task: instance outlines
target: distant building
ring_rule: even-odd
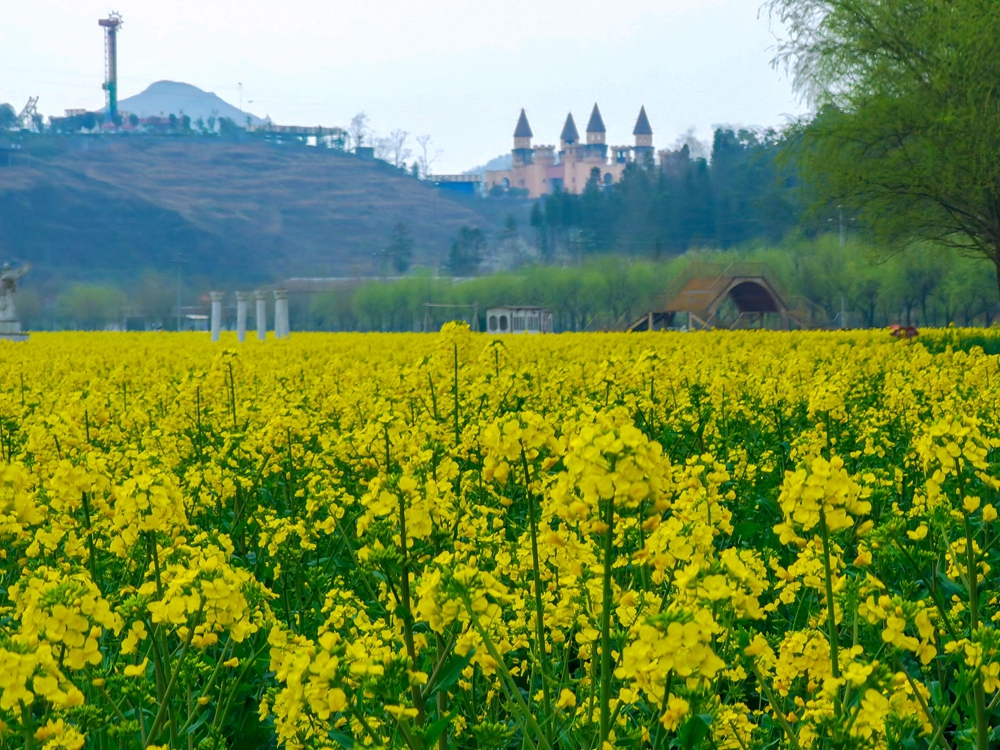
[[[523,109],[516,125],[512,153],[512,165],[509,170],[486,171],[486,191],[515,189],[526,191],[529,198],[536,198],[560,190],[571,193],[581,193],[594,175],[601,186],[609,186],[620,180],[628,163],[653,165],[654,151],[650,123],[642,106],[633,131],[635,142],[633,146],[607,146],[606,141],[606,128],[597,104],[595,104],[586,129],[586,142],[582,144],[572,113],[567,116],[560,138],[560,149],[557,153],[553,145],[532,146],[533,133]]]
[[[482,179],[481,175],[475,174],[462,174],[460,175],[431,175],[427,179],[437,187],[457,193],[468,195],[475,195],[482,183]]]
[[[183,330],[188,331],[208,332],[209,328],[209,315],[205,314],[184,314]]]
[[[185,121],[172,115],[170,116],[156,116],[144,117],[139,119],[139,126],[142,132],[154,134],[168,134],[176,132],[184,127]]]
[[[342,128],[336,127],[310,126],[285,126],[275,124],[268,119],[259,125],[249,125],[246,129],[248,133],[274,141],[297,140],[303,143],[312,143],[318,146],[326,144],[332,147],[343,148],[346,134]]]
[[[487,332],[493,334],[528,334],[553,333],[553,316],[552,312],[538,306],[506,306],[487,309]]]

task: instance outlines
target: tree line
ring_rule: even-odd
[[[612,252],[656,258],[677,254],[693,246],[734,247],[756,238],[777,242],[802,224],[802,208],[792,165],[781,163],[780,156],[786,145],[784,135],[773,130],[716,129],[709,158],[692,154],[689,144],[665,154],[660,165],[630,164],[617,184],[605,187],[596,168],[581,194],[557,191],[534,205],[530,221],[536,243],[544,258],[577,257]]]
[[[386,282],[369,281],[336,293],[319,294],[293,302],[293,321],[300,330],[349,330],[402,331],[435,330],[452,318],[470,319],[469,308],[425,308],[426,303],[476,306],[480,331],[485,329],[486,308],[504,305],[541,305],[553,311],[556,331],[620,330],[651,310],[662,309],[664,291],[690,264],[708,262],[717,267],[744,260],[763,264],[792,307],[808,306],[817,325],[839,328],[842,305],[846,314],[842,325],[853,328],[881,327],[894,323],[919,326],[992,325],[1000,311],[991,265],[980,258],[958,257],[927,243],[907,253],[884,256],[879,247],[851,238],[842,247],[834,234],[815,238],[795,237],[777,245],[754,243],[722,251],[695,250],[660,260],[614,255],[586,258],[580,266],[535,265],[517,270],[458,280],[422,275]]]
[[[882,248],[850,235],[842,247],[835,234],[811,238],[797,236],[778,244],[755,242],[726,250],[695,250],[658,260],[611,254],[587,258],[579,265],[534,264],[511,271],[461,278],[435,276],[425,269],[397,278],[344,280],[329,292],[290,295],[291,325],[296,331],[434,331],[451,318],[471,321],[474,308],[480,330],[485,330],[486,309],[496,305],[541,305],[553,311],[556,331],[620,330],[651,310],[662,309],[664,291],[692,264],[710,263],[716,269],[737,262],[761,263],[792,309],[808,307],[816,326],[870,328],[896,323],[915,326],[990,325],[999,319],[1000,310],[991,263],[983,257],[956,256],[946,248],[925,243],[906,252],[886,256]],[[176,326],[176,282],[171,276],[151,273],[128,284],[68,284],[46,299],[29,283],[18,290],[17,309],[26,327],[33,330],[69,329],[88,330],[139,328],[173,330]],[[208,279],[185,280],[183,312],[208,314]]]

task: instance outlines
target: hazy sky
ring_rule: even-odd
[[[125,19],[119,38],[120,99],[139,92],[154,80],[169,79],[194,84],[239,105],[238,81],[243,83],[243,108],[282,124],[346,125],[362,109],[382,134],[399,127],[415,135],[429,133],[442,154],[432,170],[443,173],[463,171],[509,150],[518,110],[525,106],[538,143],[556,143],[567,111],[572,111],[582,133],[593,102],[600,103],[611,144],[632,143],[631,131],[640,105],[646,105],[658,147],[668,146],[692,126],[697,136],[707,140],[714,124],[780,125],[803,110],[784,75],[769,65],[775,40],[766,16],[759,16],[760,0],[367,0],[118,0],[112,5],[86,0],[5,0],[0,7],[0,101],[9,101],[19,110],[29,95],[38,95],[41,113],[61,115],[64,108],[103,106],[103,36],[96,19],[118,9]]]

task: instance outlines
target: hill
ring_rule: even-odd
[[[501,170],[506,170],[511,168],[512,162],[511,154],[503,154],[489,160],[488,162],[482,165],[474,167],[465,171],[465,174],[485,176],[486,171]]]
[[[170,270],[172,257],[181,252],[190,262],[188,272],[213,282],[242,281],[257,283],[292,276],[352,276],[378,273],[374,253],[386,246],[391,228],[402,220],[414,239],[414,263],[435,267],[445,258],[452,239],[463,226],[478,226],[489,232],[498,227],[506,214],[488,215],[490,202],[451,195],[379,162],[362,160],[350,154],[291,144],[277,145],[259,141],[226,142],[216,138],[140,137],[47,138],[26,145],[11,167],[0,168],[0,258],[31,262],[44,275],[73,279],[115,279],[132,277],[146,270]]]
[[[154,116],[187,115],[193,122],[201,118],[207,122],[209,117],[228,118],[242,127],[249,116],[251,124],[261,124],[263,120],[226,102],[215,94],[186,83],[162,80],[152,84],[139,94],[123,99],[118,103],[119,111],[134,114],[141,118]]]

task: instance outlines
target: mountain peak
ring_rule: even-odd
[[[194,121],[200,118],[206,120],[210,117],[231,119],[240,126],[244,126],[249,116],[251,124],[259,124],[263,122],[260,118],[227,102],[214,93],[205,91],[196,86],[183,82],[167,80],[161,80],[153,83],[140,93],[123,99],[119,101],[119,110],[142,117],[167,116],[172,114],[179,117],[186,115]]]

